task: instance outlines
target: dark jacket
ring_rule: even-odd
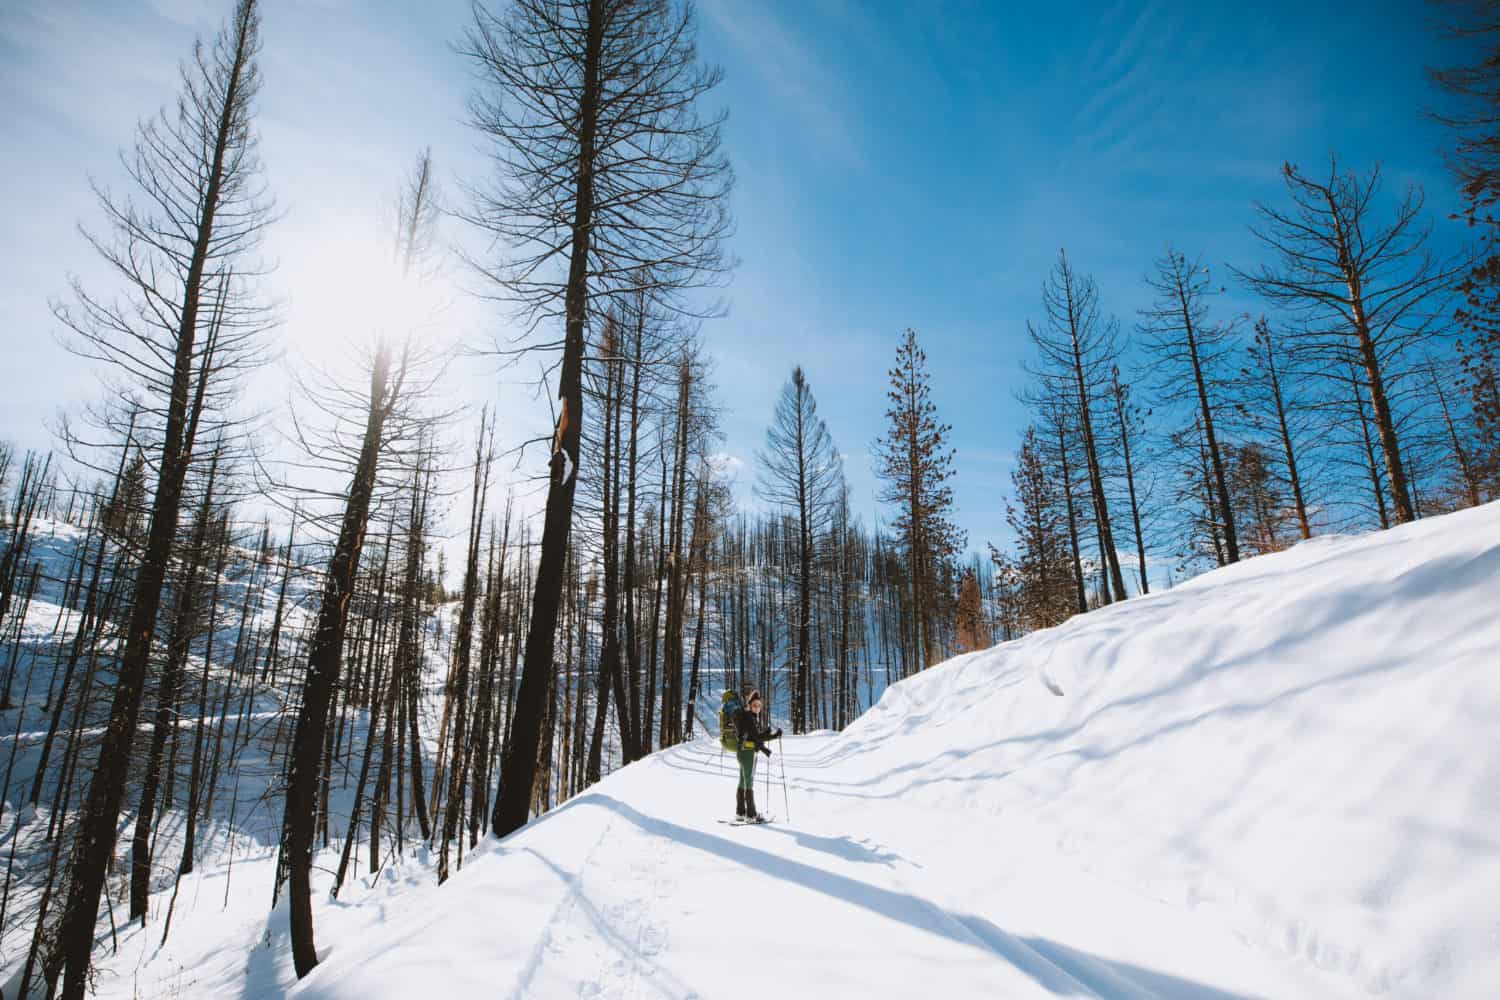
[[[735,714],[734,721],[740,749],[761,749],[765,742],[774,737],[773,730],[761,723],[759,717],[747,708],[741,708]]]

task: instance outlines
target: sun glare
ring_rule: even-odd
[[[404,268],[395,260],[388,240],[345,237],[328,240],[317,249],[321,273],[315,280],[299,284],[300,292],[288,308],[288,342],[295,353],[340,379],[363,361],[382,338],[399,341],[411,336],[421,338],[430,330],[441,309],[447,280],[444,275]]]

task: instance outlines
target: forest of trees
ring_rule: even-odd
[[[1387,193],[1378,167],[1358,172],[1331,160],[1316,172],[1286,164],[1284,201],[1255,205],[1252,231],[1266,251],[1264,262],[1231,277],[1265,304],[1262,314],[1230,313],[1204,260],[1170,248],[1146,273],[1152,301],[1129,326],[1103,315],[1096,284],[1063,253],[1041,291],[1045,319],[1029,328],[1037,351],[1023,399],[1033,419],[1021,436],[1008,521],[1017,539],[1011,552],[992,549],[995,621],[1006,638],[1192,575],[1324,533],[1392,526],[1496,497],[1495,425],[1485,409],[1494,392],[1492,338],[1477,312],[1460,306],[1463,290],[1477,303],[1485,264],[1466,251],[1443,257],[1434,251],[1421,190]]]
[[[297,975],[319,963],[311,903],[319,851],[337,853],[332,888],[427,844],[445,881],[486,833],[503,836],[642,756],[716,729],[719,691],[754,684],[792,734],[846,727],[893,683],[945,660],[1323,533],[1389,527],[1500,497],[1500,255],[1493,206],[1500,192],[1500,28],[1475,22],[1453,28],[1490,58],[1432,73],[1466,217],[1436,219],[1418,189],[1392,192],[1375,164],[1285,165],[1281,197],[1245,208],[1261,259],[1210,274],[1214,247],[1173,248],[1141,267],[1151,306],[1130,317],[1113,316],[1085,262],[1059,251],[1027,325],[1026,426],[997,430],[995,446],[1015,449],[1005,520],[979,554],[960,527],[954,489],[963,472],[918,333],[892,317],[884,425],[875,442],[836,442],[817,404],[818,372],[790,366],[743,491],[726,463],[710,335],[729,272],[731,173],[713,100],[720,73],[698,57],[692,8],[672,0],[509,0],[478,4],[459,49],[476,73],[468,115],[494,171],[448,202],[425,150],[400,184],[388,249],[402,283],[428,281],[444,216],[484,234],[493,256],[464,262],[527,333],[496,350],[505,363],[542,364],[554,430],[504,477],[494,413],[452,410],[441,389],[452,358],[433,350],[420,325],[379,339],[343,374],[299,372],[279,463],[242,397],[244,375],[265,362],[278,315],[260,290],[257,237],[279,217],[256,154],[261,3],[237,0],[219,32],[187,55],[174,103],[140,125],[125,159],[129,191],[105,191],[85,235],[118,284],[74,289],[53,307],[70,350],[103,373],[103,393],[61,425],[57,457],[0,446],[0,706],[9,733],[1,822],[0,943],[19,940],[17,988],[83,998],[94,954],[125,921],[171,928],[174,886],[209,849],[234,851],[234,829],[260,824],[279,856],[268,905],[287,894]],[[859,516],[845,471],[849,459],[869,463],[879,484],[877,522]],[[462,564],[446,565],[443,510],[461,514]],[[1442,256],[1435,226],[1465,227],[1471,250]],[[62,610],[41,634],[27,612],[44,593]],[[1226,307],[1228,285],[1262,304],[1255,314]]]

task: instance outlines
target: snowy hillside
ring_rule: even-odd
[[[763,828],[726,826],[734,780],[714,741],[699,740],[628,767],[501,843],[485,842],[444,887],[393,869],[318,911],[323,964],[293,989],[282,914],[254,916],[266,878],[236,871],[234,881],[257,891],[224,910],[222,872],[207,868],[178,906],[192,927],[158,952],[154,935],[133,934],[100,963],[102,996],[390,997],[831,997],[1493,997],[1500,984],[1500,761],[1494,751],[1500,700],[1500,503],[1370,536],[1316,540],[941,666],[894,687],[844,734],[793,738],[757,781],[758,804],[780,820]]]

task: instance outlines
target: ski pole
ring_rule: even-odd
[[[790,817],[789,812],[789,800],[787,790],[785,774],[785,757],[784,744],[778,736],[778,748],[781,758],[781,771],[786,818],[789,822]]]
[[[770,772],[772,769],[770,764],[768,764],[765,773],[765,800],[768,806],[769,800],[769,786]]]

